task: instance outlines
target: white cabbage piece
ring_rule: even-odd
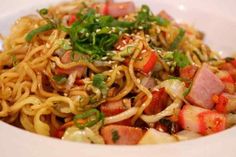
[[[186,130],[182,130],[184,131],[181,131],[174,135],[179,141],[181,141],[193,139],[198,138],[203,136],[195,132]]]
[[[77,127],[73,126],[68,128],[67,128],[62,138],[64,140],[76,141],[80,142],[91,143],[91,141],[87,136],[85,130],[79,130]]]
[[[184,99],[184,95],[183,95],[186,89],[185,84],[185,83],[177,79],[168,79],[170,80],[166,80],[160,83],[156,88],[160,89],[161,88],[165,88],[166,92],[174,99],[177,98]]]
[[[87,127],[82,130],[74,126],[67,128],[67,129],[64,134],[62,138],[63,140],[67,140],[79,142],[90,143],[99,144],[103,144],[105,143],[103,138],[99,134],[99,128],[101,127],[102,123],[101,121],[97,123],[97,124],[90,128]]]
[[[175,137],[167,133],[161,132],[156,130],[152,128],[150,128],[145,134],[139,142],[138,144],[142,145],[147,144],[157,144],[170,143],[175,142],[178,140]]]

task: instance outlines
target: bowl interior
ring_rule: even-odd
[[[79,155],[78,152],[84,156],[126,156],[158,156],[163,157],[173,155],[180,157],[189,156],[193,157],[201,155],[206,156],[213,156],[217,157],[223,154],[225,156],[231,157],[234,151],[233,144],[235,141],[232,137],[236,136],[236,129],[235,127],[224,132],[214,135],[196,140],[189,141],[176,144],[172,144],[157,146],[118,147],[108,146],[98,146],[75,143],[56,140],[25,132],[1,122],[0,123],[0,128],[1,132],[0,137],[0,148],[5,151],[3,152],[3,156],[16,156],[20,157],[35,156],[48,156],[52,157],[54,156]],[[227,3],[219,0],[190,1],[188,0],[161,0],[136,0],[136,5],[146,4],[150,5],[151,9],[156,13],[164,9],[179,21],[185,21],[193,25],[205,33],[206,37],[206,41],[210,47],[220,52],[224,56],[230,56],[235,55],[236,49],[235,40],[236,42],[236,18],[232,15],[236,15],[236,11],[234,7],[236,4],[235,0],[228,0]],[[1,14],[0,15],[0,31],[5,37],[10,31],[10,27],[16,19],[24,15],[34,13],[38,9],[45,7],[54,3],[58,3],[64,0],[45,0],[47,1],[36,0],[32,1],[28,0],[14,1],[16,0],[9,0],[4,2],[4,5],[0,5]],[[226,146],[223,152],[221,146],[223,142]],[[19,148],[13,151],[8,148]],[[119,0],[123,2],[127,0]],[[33,147],[37,144],[37,148]]]

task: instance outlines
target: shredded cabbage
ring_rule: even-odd
[[[67,129],[64,134],[62,138],[63,140],[67,140],[79,142],[90,143],[99,144],[103,144],[105,143],[103,139],[99,134],[99,129],[101,126],[102,122],[100,121],[99,123],[90,128],[86,127],[85,129],[81,130],[78,128],[74,126],[67,128]]]
[[[164,81],[160,83],[157,87],[159,90],[159,88],[163,88],[164,87],[166,91],[171,97],[175,99],[176,98],[182,99],[183,101],[184,97],[183,94],[186,89],[185,84],[186,83],[179,81],[181,80],[175,79],[171,79]]]

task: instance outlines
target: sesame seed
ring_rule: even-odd
[[[120,44],[118,47],[117,45],[117,49],[120,49],[121,48]]]
[[[143,27],[141,26],[139,26],[138,29],[143,29]]]
[[[140,83],[142,81],[139,79],[137,79],[137,82]]]
[[[115,63],[115,61],[108,61],[109,64]]]
[[[123,40],[122,43],[126,45],[127,44],[126,40]]]
[[[121,75],[120,71],[117,71],[117,75]]]
[[[46,43],[46,48],[50,48],[50,44],[48,43]]]
[[[96,32],[97,33],[101,31],[101,29],[97,29]]]
[[[125,48],[126,47],[121,47],[120,50],[124,50]]]
[[[101,58],[103,60],[105,60],[109,57],[106,56]]]
[[[142,53],[148,52],[147,51],[145,48],[143,51],[142,49]]]

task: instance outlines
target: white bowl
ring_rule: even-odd
[[[217,134],[194,140],[170,144],[158,145],[136,146],[118,146],[96,145],[85,144],[59,140],[45,137],[27,132],[4,123],[0,121],[0,157],[11,157],[15,156],[20,157],[34,157],[38,156],[47,157],[61,157],[70,156],[93,157],[145,157],[143,156],[152,157],[197,157],[201,156],[208,157],[212,156],[217,157],[235,157],[236,155],[235,143],[236,131],[236,127],[227,130]],[[137,5],[146,4],[150,5],[154,13],[164,9],[179,21],[186,21],[206,33],[206,41],[212,49],[219,50],[225,56],[232,56],[236,50],[236,12],[235,8],[236,4],[236,0],[227,0],[223,1],[219,0],[197,0],[199,1],[187,0],[140,0],[135,1]],[[63,0],[33,0],[1,0],[0,11],[1,9],[0,20],[0,32],[5,35],[9,33],[9,29],[16,19],[23,15],[30,13],[34,13],[35,10]]]

